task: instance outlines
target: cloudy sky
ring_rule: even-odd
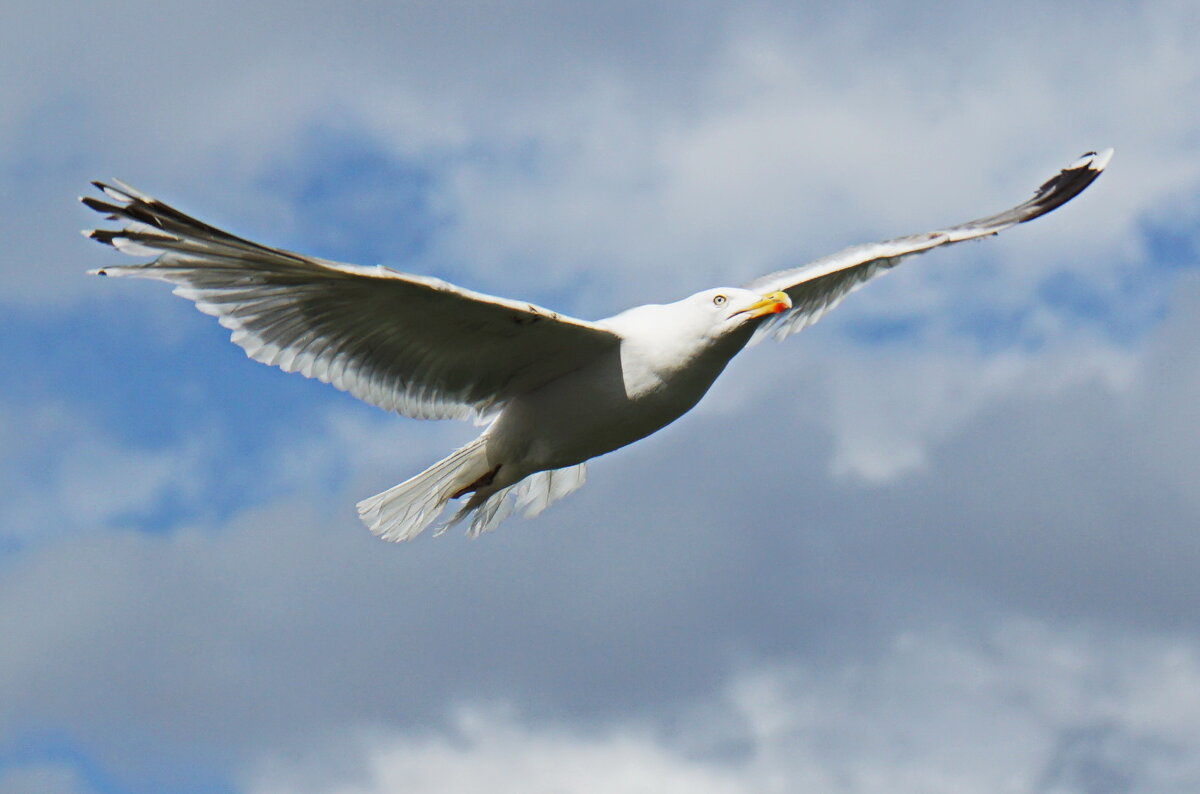
[[[8,1],[0,31],[0,236],[0,793],[347,794],[493,792],[951,794],[1180,794],[1200,789],[1200,201],[1200,12],[1194,2],[642,3],[56,3]],[[798,337],[746,351],[693,413],[655,437],[592,463],[587,487],[531,521],[514,519],[477,541],[456,532],[396,546],[377,541],[358,523],[352,504],[407,477],[473,436],[475,427],[392,418],[326,386],[249,362],[216,324],[158,283],[90,280],[82,271],[122,260],[77,234],[95,218],[74,201],[92,179],[120,178],[246,237],[335,259],[389,265],[593,318],[799,263],[847,244],[925,230],[1008,207],[1085,150],[1115,146],[1112,167],[1085,195],[1053,214],[998,238],[916,258]]]

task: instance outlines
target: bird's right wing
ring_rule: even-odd
[[[792,308],[765,320],[756,331],[756,338],[768,334],[781,338],[813,324],[848,295],[876,276],[886,272],[908,257],[938,247],[992,235],[1050,212],[1078,195],[1102,172],[1112,156],[1112,149],[1098,153],[1090,151],[1040,186],[1030,200],[1000,213],[936,231],[851,247],[796,268],[779,271],[753,280],[745,287],[760,293],[785,291],[792,300]]]
[[[133,256],[155,256],[151,262],[95,270],[100,275],[145,277],[173,282],[177,294],[194,301],[201,311],[215,316],[252,359],[327,382],[381,408],[417,418],[465,418],[487,415],[517,394],[533,389],[616,349],[621,339],[603,328],[529,304],[481,294],[429,277],[401,273],[388,268],[348,265],[263,246],[212,227],[119,182],[116,187],[95,183],[108,200],[85,197],[82,203],[114,220],[127,222],[123,228],[89,230],[85,235]]]

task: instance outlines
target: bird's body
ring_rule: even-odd
[[[418,475],[359,504],[359,513],[374,533],[390,540],[407,540],[435,522],[449,500],[468,498],[453,520],[470,517],[472,535],[493,528],[516,507],[531,515],[582,484],[586,461],[650,435],[692,409],[732,359],[757,333],[783,336],[811,324],[853,290],[906,257],[941,245],[986,236],[1054,209],[1082,191],[1107,164],[1111,151],[1086,155],[1040,187],[1033,199],[1008,211],[940,231],[851,248],[804,266],[761,277],[743,288],[709,289],[671,304],[638,306],[599,322],[580,321],[528,304],[474,293],[431,278],[316,259],[256,244],[202,223],[128,187],[98,185],[114,203],[85,197],[86,205],[128,225],[119,230],[92,230],[87,235],[133,255],[157,257],[146,264],[95,271],[103,275],[132,275],[166,280],[233,331],[232,338],[254,359],[330,383],[384,409],[419,418],[490,417],[492,422],[478,438]]]
[[[709,312],[696,301],[638,307],[596,324],[612,331],[621,339],[613,353],[601,355],[577,370],[514,398],[501,412],[486,434],[494,463],[522,471],[521,478],[536,471],[576,465],[650,435],[689,411],[704,395],[732,357],[746,344],[756,324],[751,318],[729,333],[710,335]],[[746,292],[752,303],[760,299],[756,294]]]
[[[530,489],[518,495],[519,505],[534,513],[583,483],[583,463],[652,434],[686,413],[702,398],[733,356],[749,341],[760,319],[791,306],[784,293],[765,298],[747,290],[733,288],[705,291],[673,304],[640,306],[596,323],[620,340],[612,349],[598,354],[577,369],[512,398],[479,438],[456,453],[452,477],[435,467],[359,505],[366,521],[400,527],[419,526],[445,499],[472,494],[459,516],[475,511],[474,531],[483,531],[504,518],[506,513],[490,514],[486,506],[502,511],[506,490],[528,481]],[[428,481],[438,483],[434,489],[414,490]],[[432,504],[420,497],[438,494]],[[407,511],[388,514],[389,507]]]

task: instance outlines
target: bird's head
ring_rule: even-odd
[[[791,309],[792,301],[786,292],[778,291],[767,294],[761,294],[741,288],[716,288],[692,295],[687,301],[708,312],[717,331],[726,332],[765,317]]]
[[[703,350],[720,349],[729,357],[745,344],[753,330],[763,318],[788,310],[792,305],[790,297],[781,291],[764,294],[741,288],[728,287],[705,290],[670,304],[652,304],[633,308],[602,322],[627,339],[626,346],[645,351],[669,351],[668,361],[686,358]],[[647,343],[643,350],[634,341]]]
[[[666,306],[644,307],[648,312],[643,316],[640,309],[631,312],[660,338],[675,336],[679,345],[705,348],[714,345],[724,348],[731,344],[738,350],[750,338],[750,334],[762,319],[790,309],[792,304],[789,295],[780,291],[764,294],[741,288],[726,287],[706,290]]]

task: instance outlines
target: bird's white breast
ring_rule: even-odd
[[[605,322],[623,337],[619,349],[570,374],[511,401],[491,429],[498,460],[519,458],[532,470],[558,468],[576,464],[634,442],[672,422],[693,407],[748,338],[749,333],[712,337],[707,326],[695,327],[672,306],[639,307]]]

